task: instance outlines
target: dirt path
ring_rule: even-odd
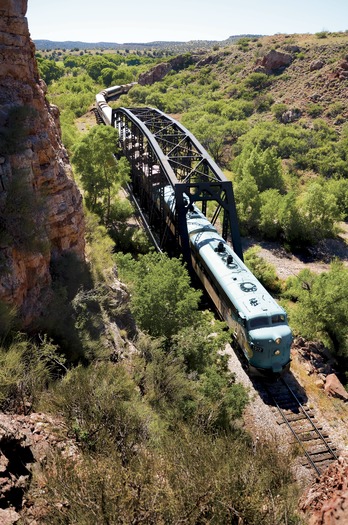
[[[322,241],[315,247],[309,249],[307,254],[294,254],[287,252],[278,242],[265,242],[267,241],[258,242],[253,239],[242,239],[243,251],[251,247],[256,245],[260,247],[259,255],[274,266],[277,272],[278,277],[284,280],[291,276],[297,275],[302,270],[306,268],[316,273],[320,273],[329,269],[331,261],[336,258],[342,260],[344,265],[348,267],[348,223],[341,223],[343,231],[337,239],[329,239]]]

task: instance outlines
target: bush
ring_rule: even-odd
[[[13,410],[22,413],[29,413],[34,406],[36,408],[41,394],[47,387],[49,382],[63,374],[66,370],[64,357],[58,353],[58,347],[49,340],[46,336],[40,337],[40,341],[36,343],[30,340],[21,334],[14,334],[9,345],[0,347],[0,404],[2,409]]]
[[[334,261],[331,265],[330,270],[319,275],[314,274],[308,270],[303,270],[297,277],[288,279],[285,295],[296,301],[296,306],[290,310],[290,322],[296,332],[309,339],[320,340],[333,352],[348,359],[348,270],[344,267],[342,262]]]
[[[154,336],[163,336],[169,338],[179,331],[181,327],[190,325],[197,316],[197,310],[201,292],[191,288],[188,272],[179,259],[171,259],[163,254],[149,254],[140,256],[138,262],[134,261],[130,257],[119,254],[116,259],[119,268],[121,279],[125,279],[129,284],[132,290],[131,309],[140,327]]]
[[[251,73],[245,80],[244,83],[247,88],[250,88],[259,91],[265,88],[270,85],[271,81],[271,80],[267,74],[254,72],[255,73]]]
[[[288,106],[286,104],[282,103],[277,103],[272,106],[271,110],[275,117],[278,121],[281,121],[282,115],[288,110]]]
[[[308,104],[307,108],[307,112],[311,117],[315,118],[320,116],[323,112],[323,108],[321,105],[312,103],[313,104]]]
[[[145,407],[141,404],[138,389],[122,364],[100,363],[86,368],[78,367],[70,371],[56,387],[45,401],[65,416],[71,431],[80,444],[90,450],[102,452],[107,447],[115,447],[124,466],[128,463],[138,448],[147,438],[148,417]]]
[[[115,451],[108,449],[96,458],[83,456],[75,465],[72,460],[54,459],[40,475],[51,504],[45,517],[47,523],[58,525],[69,523],[113,523],[126,524],[131,522],[156,523],[209,523],[213,525],[242,522],[251,525],[273,525],[277,523],[288,523],[294,525],[301,523],[296,511],[298,495],[290,477],[289,457],[275,453],[273,444],[260,444],[254,452],[250,442],[244,435],[239,439],[223,436],[213,438],[180,426],[157,442],[157,446],[145,449],[141,447],[126,466],[122,465]]]

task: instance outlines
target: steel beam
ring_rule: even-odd
[[[184,194],[188,196],[191,202],[200,202],[203,214],[207,214],[207,205],[209,201],[217,203],[211,220],[217,225],[220,212],[222,211],[221,230],[222,237],[226,240],[230,239],[238,256],[243,259],[238,223],[232,184],[203,147],[187,129],[174,119],[154,108],[143,107],[141,108],[120,108],[113,110],[112,121],[119,132],[121,146],[132,167],[132,186],[142,207],[146,208],[150,225],[158,227],[160,238],[159,242],[161,246],[166,230],[166,220],[164,202],[164,186],[172,185],[176,198],[176,223],[175,228],[178,235],[178,247],[183,254],[187,264],[191,264],[185,215]]]

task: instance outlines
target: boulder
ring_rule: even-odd
[[[310,71],[320,70],[324,65],[324,62],[322,60],[318,59],[319,60],[314,60],[310,65]]]
[[[293,58],[291,54],[278,51],[272,50],[261,59],[259,59],[256,65],[256,70],[263,70],[265,73],[270,74],[278,72],[284,69],[289,66],[292,62]]]
[[[343,401],[348,401],[348,393],[336,375],[337,374],[330,373],[332,374],[327,375],[325,384],[324,389],[327,394],[333,397],[335,397],[345,400]]]

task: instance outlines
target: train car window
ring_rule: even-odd
[[[267,317],[258,317],[249,320],[249,324],[250,328],[257,328],[262,327],[269,326],[269,318]]]
[[[272,324],[279,324],[279,323],[283,324],[285,321],[285,315],[283,314],[279,314],[277,315],[273,315],[272,318]]]

